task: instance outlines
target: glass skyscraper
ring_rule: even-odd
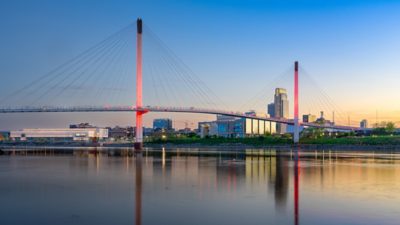
[[[287,94],[287,90],[283,88],[277,88],[275,89],[274,102],[274,117],[279,118],[288,118],[289,114],[289,104]],[[281,133],[282,134],[287,132],[287,125],[278,123],[276,129],[277,133]]]

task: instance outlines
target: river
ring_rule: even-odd
[[[141,154],[131,154],[122,150],[103,150],[99,152],[88,149],[81,149],[63,152],[49,150],[43,151],[16,151],[0,156],[0,225],[38,224],[43,225],[66,224],[113,224],[146,225],[213,224],[217,225],[230,224],[246,225],[255,224],[364,224],[400,224],[400,154],[393,152],[371,151],[318,151],[295,149],[287,151],[255,149],[242,149],[238,150],[195,148],[172,148],[147,149]]]

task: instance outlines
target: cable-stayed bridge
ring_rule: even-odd
[[[334,111],[336,116],[344,121],[343,113],[333,102],[325,92],[316,85],[309,87],[300,87],[299,75],[301,71],[301,78],[310,78],[305,84],[309,85],[315,83],[306,72],[301,70],[297,61],[285,74],[267,84],[273,87],[281,86],[282,81],[289,81],[288,89],[293,91],[293,118],[272,117],[229,110],[214,92],[185,64],[146,26],[142,25],[142,20],[138,18],[136,26],[130,25],[69,61],[0,100],[0,113],[97,112],[136,112],[136,147],[140,150],[143,140],[143,114],[150,112],[186,113],[220,115],[293,125],[294,129],[294,143],[299,142],[299,126],[326,128],[337,130],[359,130],[359,127],[350,125],[350,120],[347,125],[337,125],[333,123],[324,124],[308,122],[299,122],[300,103],[309,102],[308,108],[316,108]],[[251,100],[246,102],[244,107],[251,108],[260,103],[262,108],[266,106],[265,98],[266,94],[262,92]],[[136,36],[136,57],[131,53],[135,52],[129,46],[132,42],[134,33]],[[154,53],[155,58],[144,60],[148,49]],[[132,64],[136,59],[136,80],[132,79],[135,73]],[[133,107],[129,105],[136,97],[136,103]],[[147,29],[147,39],[143,39],[143,34]],[[308,90],[312,90],[312,94],[304,95]],[[143,45],[152,42],[156,43],[153,47],[149,44]],[[132,95],[133,88],[137,94]],[[153,104],[145,106],[144,102]],[[128,104],[120,99],[126,99]],[[108,102],[109,106],[95,106],[98,105],[107,105]],[[143,86],[143,83],[152,85]],[[131,87],[135,84],[135,88]]]
[[[147,106],[139,108],[134,107],[130,106],[121,106],[99,107],[37,107],[15,108],[4,108],[0,109],[0,113],[39,113],[74,112],[145,112],[143,113],[152,112],[159,112],[182,113],[187,113],[219,115],[241,118],[260,120],[279,123],[291,125],[294,125],[294,119],[267,117],[254,115],[250,115],[245,113],[229,111],[217,110],[203,108],[187,107],[189,108],[181,107],[173,107],[151,106]],[[319,128],[323,128],[341,130],[359,130],[359,127],[334,125],[334,126],[309,122],[299,122],[299,126],[303,126]]]

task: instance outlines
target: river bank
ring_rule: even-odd
[[[351,137],[333,138],[301,139],[299,145],[293,145],[291,138],[265,137],[239,138],[209,138],[205,139],[195,138],[160,140],[144,143],[144,147],[155,148],[212,148],[216,147],[226,149],[244,149],[248,148],[267,149],[284,149],[284,150],[301,148],[302,149],[325,150],[329,149],[352,150],[379,150],[384,149],[400,151],[400,136],[369,136],[367,137]],[[133,148],[133,142],[127,142],[109,143],[101,142],[97,143],[81,142],[59,142],[55,143],[47,142],[42,142],[38,143],[32,142],[4,142],[0,144],[0,149],[29,149],[40,148],[67,149],[94,148],[98,149],[103,148]]]
[[[288,151],[290,150],[325,151],[329,150],[358,151],[391,151],[400,152],[400,145],[351,145],[329,144],[303,144],[295,145],[291,144],[285,145],[265,145],[261,146],[259,145],[235,144],[228,144],[208,145],[195,143],[189,144],[175,144],[171,143],[157,144],[144,144],[144,150],[153,150],[160,151],[163,149],[167,150],[176,148],[183,149],[215,149],[217,148],[224,151],[239,151],[251,149],[264,150]],[[133,144],[117,144],[119,145],[95,146],[69,146],[37,145],[15,145],[11,146],[7,145],[0,146],[0,155],[4,154],[8,151],[20,150],[25,151],[49,151],[49,150],[57,152],[74,151],[84,150],[86,151],[131,150],[133,151],[134,147]]]

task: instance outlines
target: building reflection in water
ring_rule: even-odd
[[[143,169],[145,169],[147,178],[152,180],[156,179],[167,190],[174,186],[176,182],[184,181],[188,184],[196,184],[199,199],[213,193],[223,194],[230,198],[234,198],[245,189],[264,192],[267,186],[269,193],[273,193],[275,207],[276,211],[285,212],[288,200],[289,186],[289,178],[293,176],[294,179],[293,184],[294,193],[293,197],[294,211],[294,224],[299,224],[299,157],[298,152],[294,151],[294,159],[287,152],[275,151],[263,151],[258,150],[242,151],[235,154],[197,154],[181,151],[172,152],[162,148],[160,152],[150,152],[138,153],[131,157],[124,153],[119,155],[125,156],[126,170],[130,171],[129,165],[134,159],[135,187],[135,225],[142,225],[142,209]],[[99,173],[101,161],[101,154],[91,153],[88,157],[94,159],[96,173]],[[290,162],[292,162],[294,170],[290,175]]]
[[[238,189],[242,191],[241,185],[246,185],[248,189],[258,188],[262,188],[266,185],[273,194],[275,201],[275,209],[285,213],[288,200],[289,186],[289,168],[290,156],[287,152],[273,151],[268,152],[256,150],[256,152],[252,151],[243,151],[236,154],[222,154],[216,155],[198,154],[190,153],[186,153],[182,150],[174,152],[168,151],[164,148],[159,152],[153,152],[151,156],[146,156],[146,162],[148,157],[153,171],[153,178],[161,178],[162,183],[166,189],[174,185],[173,181],[180,181],[184,180],[188,183],[194,183],[199,187],[197,191],[200,199],[205,196],[216,191],[229,197],[234,199]],[[137,217],[136,224],[140,224],[140,208],[141,199],[139,194],[141,193],[141,177],[141,166],[140,155],[136,159],[136,206],[139,210],[136,210]],[[298,159],[294,165],[295,191],[295,221],[298,221],[298,180]]]
[[[23,157],[2,158],[2,163],[10,168],[20,168],[13,173],[26,179],[26,187],[9,176],[2,176],[8,181],[1,184],[16,192],[4,193],[2,200],[12,206],[21,194],[17,190],[22,190],[38,203],[47,204],[48,214],[58,218],[72,208],[84,215],[92,215],[93,210],[98,210],[90,224],[107,224],[108,215],[104,212],[114,213],[112,218],[121,218],[137,225],[144,223],[155,224],[183,224],[194,221],[200,224],[246,224],[246,220],[258,224],[266,223],[273,224],[318,224],[318,220],[338,224],[355,219],[354,215],[367,216],[379,212],[380,217],[361,218],[360,224],[380,224],[378,220],[390,218],[398,224],[398,210],[400,179],[400,154],[394,153],[322,151],[302,150],[285,151],[261,150],[231,151],[207,149],[196,152],[196,148],[168,149],[145,150],[142,155],[131,156],[123,151],[111,150],[104,151],[90,150],[75,150],[68,153],[74,156],[60,158],[49,152],[32,153],[36,157],[26,158],[26,152],[15,152]],[[32,208],[33,213],[29,219],[36,219],[39,212]],[[56,210],[52,206],[61,201],[66,203]],[[10,219],[23,218],[14,214]],[[61,184],[63,188],[63,195],[59,194]],[[34,187],[29,183],[34,178]],[[64,171],[62,179],[59,171]],[[315,210],[321,212],[316,217]],[[37,191],[42,191],[38,197]],[[51,184],[57,182],[57,186]]]
[[[119,219],[132,224],[185,224],[189,223],[204,224],[317,224],[323,221],[333,224],[343,224],[349,221],[359,224],[383,224],[379,221],[390,221],[394,224],[398,224],[400,194],[400,154],[388,152],[359,152],[319,150],[306,150],[286,152],[264,150],[240,151],[236,152],[223,150],[212,152],[208,149],[197,153],[193,148],[180,150],[167,148],[150,151],[134,157],[122,157],[125,153],[112,150],[102,151],[74,150],[63,154],[72,154],[67,157],[59,157],[53,152],[32,152],[33,157],[26,157],[27,152],[15,152],[13,157],[2,157],[2,198],[3,212],[1,224],[42,224],[39,218],[50,216],[54,218],[51,224],[71,224],[70,220],[59,221],[72,213],[81,212],[72,221],[89,224],[105,224],[120,223]],[[20,210],[23,202],[42,206]],[[23,218],[25,223],[12,223],[3,221],[15,221]]]
[[[287,165],[288,159],[283,156],[281,152],[277,152],[275,158],[276,162],[275,167],[276,165],[276,171],[275,186],[274,190],[275,194],[275,203],[278,210],[283,210],[286,206],[288,192],[289,174],[288,166]]]

